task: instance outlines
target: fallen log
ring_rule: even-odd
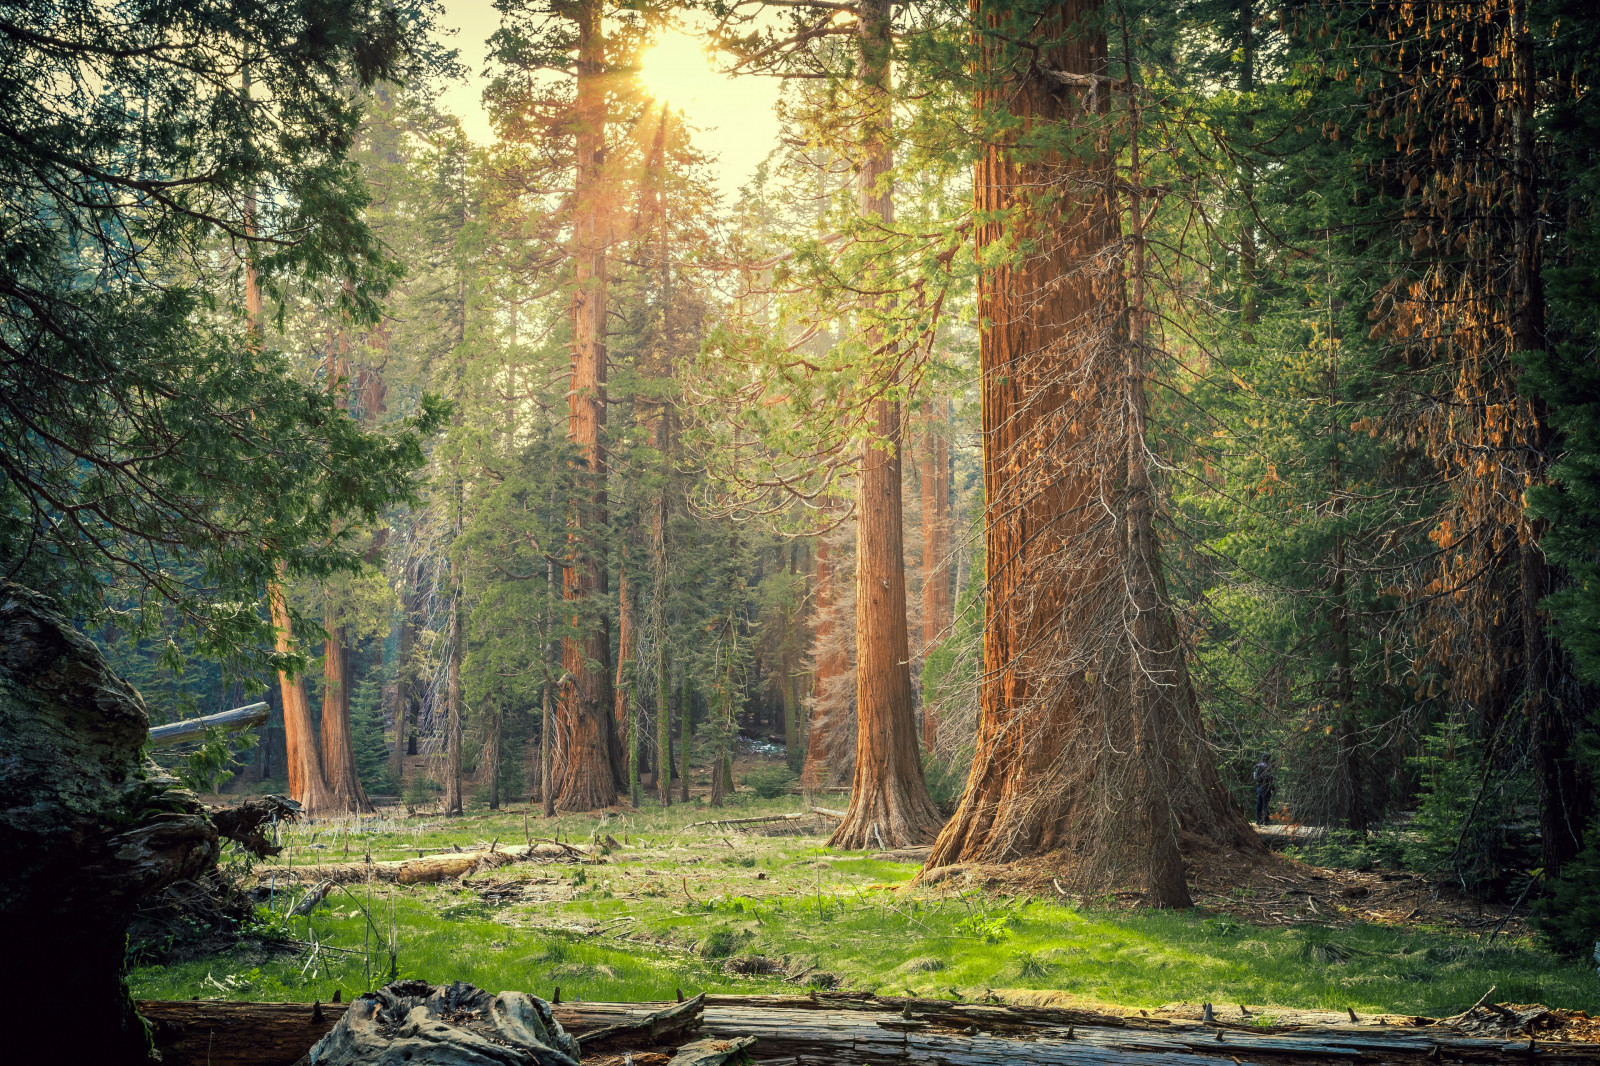
[[[537,843],[460,852],[446,852],[437,855],[401,860],[260,867],[255,871],[258,885],[329,880],[340,884],[365,882],[369,878],[406,884],[436,883],[448,879],[461,877],[481,869],[492,869],[514,863],[532,861],[596,861],[593,854],[565,844]]]
[[[707,826],[725,826],[770,823],[781,821],[795,821],[808,817],[811,812],[795,812],[791,813],[732,819],[720,819],[691,823],[682,827],[678,832],[682,832],[690,829]]]
[[[1529,1061],[1528,1039],[1480,1039],[1443,1025],[1408,1027],[1340,1025],[1268,1028],[1098,1014],[1084,1011],[818,993],[808,996],[705,996],[697,1037],[726,1041],[755,1037],[750,1053],[758,1061],[801,1059],[808,1066],[1014,1066],[1022,1062],[1069,1066],[1325,1066],[1338,1062],[1428,1066],[1440,1061],[1521,1066]],[[345,1007],[215,1002],[140,1003],[140,1012],[152,1021],[166,1066],[290,1066],[330,1029]],[[574,1003],[553,1007],[554,1018],[588,1050],[586,1034],[631,1028],[634,1033],[682,1005]],[[1537,1057],[1553,1066],[1600,1066],[1600,1045],[1539,1040]],[[686,1026],[662,1037],[674,1047],[691,1037]]]
[[[819,807],[813,806],[810,811],[829,817],[842,820],[847,817],[847,812],[840,811]]]
[[[234,732],[261,724],[267,720],[269,713],[269,705],[263,701],[215,714],[150,728],[149,737],[152,747],[159,749],[183,743],[194,739],[213,729]]]

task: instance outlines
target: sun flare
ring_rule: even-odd
[[[731,87],[729,78],[714,71],[706,48],[697,40],[679,31],[670,30],[663,33],[640,57],[639,85],[656,101],[678,109],[692,110],[694,105],[714,98],[717,92],[726,92]]]

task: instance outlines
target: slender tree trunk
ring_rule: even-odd
[[[847,658],[835,639],[836,625],[834,614],[836,599],[835,583],[838,579],[834,569],[831,548],[825,539],[818,539],[815,557],[815,604],[814,645],[817,649],[811,685],[813,707],[819,707],[828,690],[848,669]],[[834,785],[830,736],[831,727],[825,715],[813,709],[807,734],[805,759],[801,773],[801,787],[807,791]]]
[[[465,647],[461,566],[452,561],[449,627],[449,652],[446,681],[447,685],[446,771],[444,806],[445,815],[457,815],[463,813],[461,750],[463,719],[461,673]],[[460,535],[461,517],[458,505],[455,535]]]
[[[1110,88],[1101,0],[1067,0],[1036,21],[1017,22],[1009,5],[974,0],[981,41],[979,114],[989,119],[1008,112],[1019,139],[1034,125],[1076,123],[1084,127],[1084,155],[1044,159],[993,141],[975,168],[979,255],[1002,253],[978,278],[988,599],[975,760],[958,810],[935,844],[928,868],[963,862],[998,862],[1055,851],[1062,876],[1081,884],[1141,882],[1150,903],[1183,906],[1188,897],[1175,840],[1181,826],[1235,847],[1260,847],[1217,777],[1165,594],[1154,531],[1144,425],[1144,292],[1135,291],[1130,324],[1125,279],[1109,249],[1120,243],[1112,157],[1087,152],[1101,137]],[[1068,92],[1030,70],[1036,60],[1083,85]],[[1031,60],[1010,42],[1030,36],[1052,42]],[[1143,231],[1136,231],[1130,253],[1142,256]]]
[[[486,772],[490,791],[489,806],[490,810],[500,810],[501,804],[499,777],[503,732],[503,710],[497,706],[489,715],[482,759],[483,772],[479,776]]]
[[[408,734],[412,719],[412,675],[415,644],[415,569],[408,561],[401,596],[401,613],[398,652],[399,665],[396,682],[394,715],[395,727],[394,746],[391,761],[395,779],[403,781],[404,759],[408,744]]]
[[[614,684],[615,724],[617,735],[629,762],[633,762],[631,751],[638,739],[632,730],[633,706],[631,679],[635,668],[634,662],[637,643],[637,597],[625,565],[619,568],[618,597],[618,628],[619,644]]]
[[[541,727],[539,749],[540,796],[543,816],[554,817],[556,788],[553,778],[553,738],[555,726],[554,711],[555,698],[553,673],[559,663],[559,648],[553,640],[543,646],[544,666],[544,681],[541,687]],[[552,602],[556,585],[554,562],[547,559],[546,574],[547,602]]]
[[[858,476],[857,555],[857,747],[851,801],[845,817],[830,839],[830,846],[855,849],[876,846],[897,847],[927,843],[937,834],[942,820],[927,791],[921,763],[910,674],[904,567],[900,403],[883,398],[872,404],[873,435],[862,443]],[[863,97],[863,157],[858,177],[858,205],[862,216],[893,222],[893,202],[888,184],[892,161],[889,139],[890,106],[891,6],[888,0],[862,0],[858,7],[861,93]]]
[[[922,656],[926,655],[942,638],[949,623],[946,608],[948,597],[948,574],[946,569],[947,481],[948,456],[946,440],[941,430],[937,403],[930,403],[926,409],[922,447],[919,453],[919,482],[921,507],[922,561]],[[938,709],[924,694],[922,709],[924,750],[931,753],[935,748],[938,732]]]
[[[687,803],[690,798],[689,774],[690,770],[690,754],[692,743],[692,690],[688,671],[684,669],[681,680],[680,713],[680,801]]]
[[[566,600],[584,608],[605,598],[608,580],[603,537],[607,523],[605,441],[607,357],[606,338],[607,271],[605,241],[606,212],[604,43],[600,0],[581,0],[576,6],[578,57],[574,111],[577,123],[573,234],[573,351],[568,427],[569,438],[578,445],[588,477],[572,512],[574,556],[562,575]],[[563,811],[583,811],[613,805],[625,779],[613,714],[614,701],[611,689],[609,627],[602,612],[596,618],[579,618],[587,633],[563,639],[562,670],[574,680],[563,686],[557,712],[563,756],[557,805]]]

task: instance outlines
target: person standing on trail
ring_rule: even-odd
[[[1253,769],[1253,778],[1256,790],[1256,820],[1258,825],[1267,825],[1270,821],[1270,804],[1274,786],[1272,766],[1269,753],[1264,751],[1260,760]]]

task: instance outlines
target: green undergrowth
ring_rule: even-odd
[[[1462,1010],[1495,984],[1497,999],[1590,1009],[1600,1005],[1600,983],[1590,968],[1559,961],[1536,945],[1433,928],[1401,928],[1363,924],[1258,928],[1203,910],[1179,913],[1081,909],[969,887],[910,887],[917,866],[826,849],[815,825],[685,828],[690,821],[794,810],[795,799],[748,800],[718,813],[698,805],[597,816],[528,819],[528,835],[583,842],[610,837],[620,846],[597,865],[519,864],[477,874],[465,884],[396,888],[386,884],[336,893],[308,917],[295,917],[263,912],[262,935],[219,955],[131,972],[136,998],[329,999],[337,988],[347,997],[390,976],[390,931],[398,945],[393,973],[436,981],[464,980],[491,990],[515,988],[570,1000],[644,1001],[697,992],[796,992],[833,987],[895,995],[976,999],[1034,989],[1138,1008],[1186,1001],[1440,1016]],[[446,821],[437,817],[294,829],[284,857],[300,864],[371,853],[374,859],[400,858],[422,848],[523,840],[521,812]],[[477,889],[487,883],[525,882],[528,896],[511,903],[484,902]],[[312,959],[312,940],[325,947]]]

